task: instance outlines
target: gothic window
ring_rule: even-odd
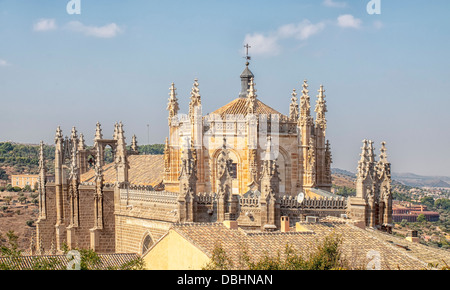
[[[151,247],[153,243],[152,238],[148,235],[147,235],[144,240],[142,248],[142,252],[143,254]]]

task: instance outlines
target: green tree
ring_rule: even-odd
[[[441,198],[443,199],[438,199],[434,202],[434,206],[439,209],[447,210],[450,209],[450,200],[445,198]]]
[[[417,222],[423,222],[421,223],[426,222],[426,218],[424,214],[419,214],[417,218]]]
[[[344,269],[349,268],[346,262],[342,257],[341,252],[342,239],[340,236],[330,235],[317,247],[316,251],[311,254],[307,257],[303,257],[299,252],[295,251],[291,245],[287,244],[283,253],[278,252],[274,255],[264,255],[260,258],[254,261],[249,256],[245,246],[240,246],[241,252],[239,255],[239,262],[236,266],[219,243],[215,247],[210,262],[202,269],[207,270],[233,270],[237,269],[246,270],[321,270]]]
[[[3,168],[0,168],[0,180],[8,180],[8,176],[6,172]]]
[[[428,207],[433,207],[434,205],[434,201],[433,197],[428,196],[424,196],[426,197],[421,198],[420,203],[427,206]]]
[[[24,203],[26,202],[27,198],[26,196],[19,196],[18,199],[19,202],[23,204]]]

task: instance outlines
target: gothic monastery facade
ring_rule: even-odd
[[[51,248],[60,253],[66,244],[69,248],[90,248],[100,253],[144,253],[175,224],[236,221],[241,228],[264,231],[280,231],[281,217],[288,217],[291,223],[303,221],[308,217],[345,216],[362,220],[366,226],[385,228],[391,223],[390,165],[387,161],[384,144],[379,163],[375,162],[372,142],[365,141],[359,166],[356,197],[348,199],[331,194],[331,167],[332,159],[330,142],[326,139],[327,113],[325,90],[320,85],[313,110],[307,81],[303,82],[300,94],[294,89],[289,104],[289,115],[285,115],[266,105],[258,98],[255,79],[247,63],[241,77],[241,91],[238,97],[219,109],[206,115],[202,114],[202,99],[198,80],[194,81],[187,115],[180,113],[175,84],[171,84],[167,109],[169,134],[165,142],[164,156],[140,155],[136,137],[131,137],[131,144],[127,145],[123,123],[116,123],[111,138],[104,137],[101,126],[98,122],[93,147],[86,147],[84,136],[74,128],[66,138],[58,126],[55,137],[55,178],[47,178],[45,160],[41,149],[39,193],[39,218],[37,222],[36,241],[33,248],[36,253],[42,253]],[[106,162],[107,147],[111,149],[113,162]]]

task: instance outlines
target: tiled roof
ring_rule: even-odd
[[[240,115],[247,116],[247,98],[237,98],[224,106],[209,114],[216,114],[221,116],[223,120],[227,115]],[[256,108],[255,115],[261,114],[265,114],[267,115],[274,114],[282,116],[283,114],[279,112],[260,101],[260,100],[256,99]]]
[[[233,260],[237,266],[239,257],[242,253],[242,249],[246,249],[250,257],[257,259],[266,255],[272,255],[283,254],[287,244],[306,257],[317,249],[327,236],[336,234],[342,237],[342,253],[345,260],[351,263],[352,267],[359,269],[365,269],[370,259],[366,256],[373,251],[380,253],[380,265],[382,269],[426,269],[428,262],[425,257],[417,258],[415,253],[378,238],[369,231],[358,228],[348,223],[329,219],[316,223],[304,224],[311,231],[305,232],[290,232],[286,233],[276,232],[261,232],[257,231],[249,232],[242,229],[231,230],[219,223],[200,224],[196,223],[192,224],[175,225],[173,229],[211,258],[216,245],[220,244],[228,256]]]
[[[129,167],[128,174],[129,182],[133,185],[149,186],[148,185],[154,186],[162,182],[164,169],[164,155],[132,155],[128,157]],[[116,170],[113,163],[105,165],[103,169],[104,179],[105,183],[116,183]],[[95,173],[93,169],[81,175],[81,182],[94,182],[94,177]]]
[[[19,270],[31,270],[37,262],[44,263],[50,263],[55,266],[55,270],[63,270],[67,269],[67,265],[73,259],[68,259],[67,255],[46,255],[44,256],[21,256],[13,258],[7,257],[0,257],[0,264],[4,264],[12,268]],[[117,269],[126,264],[139,258],[138,254],[99,254],[100,263],[94,267],[95,269],[102,270],[113,269]]]

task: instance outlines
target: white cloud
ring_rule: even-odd
[[[347,6],[347,3],[345,2],[339,2],[332,0],[324,0],[323,3],[324,6],[328,7],[339,8],[343,8]]]
[[[248,44],[252,47],[251,52],[254,55],[272,56],[277,55],[281,52],[282,48],[279,42],[284,39],[294,39],[304,41],[323,30],[325,27],[325,23],[321,22],[316,24],[311,23],[308,19],[296,24],[288,24],[280,27],[274,32],[269,33],[265,35],[261,33],[247,34],[244,41],[244,44]]]
[[[318,33],[325,28],[325,24],[322,22],[316,24],[312,24],[309,20],[305,20],[300,23],[284,25],[278,29],[278,36],[284,38],[289,38],[293,37],[300,40],[305,40],[314,35]]]
[[[348,14],[346,14],[338,17],[338,24],[340,27],[347,28],[360,28],[362,24],[362,20],[356,18],[352,15]]]
[[[88,36],[98,37],[99,38],[112,38],[116,36],[120,33],[122,32],[122,30],[117,24],[113,23],[102,26],[88,26],[78,21],[72,21],[67,24],[66,28],[73,31],[82,33]]]
[[[55,19],[39,19],[33,26],[33,30],[36,31],[48,31],[57,29],[57,27]]]
[[[275,35],[265,36],[259,33],[253,34],[247,34],[245,38],[244,43],[248,44],[252,47],[251,53],[255,55],[272,56],[279,54],[281,50],[277,37]]]
[[[373,25],[376,29],[380,29],[384,27],[384,26],[383,22],[379,21],[374,21]]]
[[[3,67],[11,65],[5,60],[1,59],[0,59],[0,67]]]

